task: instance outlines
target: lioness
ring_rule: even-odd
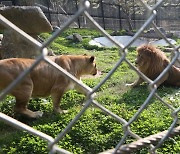
[[[20,84],[15,87],[10,93],[10,94],[16,98],[16,103],[14,109],[15,112],[22,114],[30,118],[38,118],[43,114],[40,111],[34,112],[28,109],[27,106],[28,102],[31,97],[45,97],[51,95],[53,102],[53,110],[58,113],[62,113],[63,111],[59,106],[60,101],[64,93],[68,90],[75,88],[75,84],[67,78],[62,75],[58,70],[43,61],[36,67],[22,80]],[[89,74],[96,75],[97,71],[95,61],[95,57],[93,56],[80,55],[76,56],[70,55],[63,55],[59,56],[53,56],[49,58],[67,71],[73,75],[78,79],[83,75]],[[12,58],[10,59],[5,59],[0,61],[0,90],[2,90],[8,86],[13,80],[15,80],[20,73],[31,66],[36,60],[31,59],[19,58]]]
[[[137,58],[135,62],[139,70],[152,80],[155,80],[160,74],[168,65],[170,62],[168,58],[166,56],[161,50],[152,45],[148,44],[149,45],[142,45],[137,48],[137,52],[138,52]],[[176,67],[173,64],[171,67],[165,75],[156,83],[158,88],[161,84],[164,84],[169,85],[176,86],[180,87],[180,68]],[[131,84],[127,84],[128,86],[132,86],[134,87],[139,85],[144,81],[140,76],[139,79],[133,83]]]

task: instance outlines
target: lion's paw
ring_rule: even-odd
[[[128,83],[124,85],[127,87],[133,87],[134,85],[134,83],[129,83],[128,85]]]
[[[39,118],[43,116],[43,112],[41,111],[37,111],[33,113],[35,113],[35,118]]]
[[[59,108],[58,109],[54,109],[55,114],[56,113],[63,114],[68,112],[68,110],[63,110]]]

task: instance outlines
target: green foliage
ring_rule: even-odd
[[[116,31],[115,34],[117,36],[126,35],[127,34],[126,30],[118,30],[120,31]],[[112,36],[114,32],[112,32],[111,34]]]
[[[178,46],[179,44],[180,46],[180,39],[179,38],[176,40]]]
[[[110,149],[117,145],[123,135],[123,128],[122,124],[118,122],[98,109],[92,106],[83,115],[72,128],[57,145],[75,154],[87,154],[98,153],[108,149]],[[126,83],[130,83],[137,79],[137,75],[124,60],[119,67],[105,83],[97,90],[95,98],[98,102],[114,113],[128,121],[133,117],[150,94],[146,84],[144,84],[136,88],[130,88],[125,86]],[[90,46],[88,43],[91,38],[101,36],[101,34],[95,30],[83,29],[68,29],[49,46],[57,54],[84,54],[84,53],[95,56],[98,69],[101,71],[102,75],[97,78],[85,78],[81,79],[90,87],[93,88],[101,82],[113,68],[115,64],[119,61],[121,57],[117,48],[107,49],[109,48],[101,48],[94,46]],[[60,104],[61,108],[68,110],[68,114],[52,114],[52,102],[51,97],[34,99],[30,100],[28,108],[34,111],[40,110],[44,112],[43,117],[34,121],[27,119],[18,119],[20,120],[36,129],[53,137],[56,137],[81,110],[86,97],[74,90],[71,90],[64,95]],[[48,153],[47,142],[33,135],[31,135],[26,132],[19,131],[1,121],[0,122],[0,153],[6,153],[10,154],[19,153],[24,154],[31,153],[35,154],[44,153]],[[158,100],[153,98],[142,113],[138,117],[130,126],[131,130],[140,136],[143,137],[163,131],[169,128],[173,120],[171,116],[171,110],[169,109]],[[179,99],[180,95],[179,88],[162,86],[158,88],[157,93],[169,104],[177,108],[179,107]],[[172,139],[166,140],[162,147],[157,150],[158,154],[167,153],[179,153],[180,149],[180,137],[177,136]],[[13,108],[15,101],[13,97],[9,96],[0,103],[0,111],[10,116],[14,117]],[[83,36],[83,41],[79,43],[75,43],[69,40],[66,40],[65,37],[74,33],[78,33]],[[129,48],[128,51],[127,58],[133,65],[136,54],[135,48]],[[135,152],[139,154],[144,154],[148,153],[148,147]],[[43,39],[47,39],[51,34],[44,33],[40,35]],[[135,140],[130,137],[127,137],[126,144]]]
[[[9,116],[13,116],[13,107],[15,103],[15,98],[11,97],[12,96],[7,96],[0,104],[0,111]]]
[[[98,31],[94,29],[85,29],[81,28],[83,29],[79,29],[73,28],[75,29],[71,28],[73,29],[67,29],[67,30],[63,32],[61,36],[64,37],[66,37],[75,33],[77,33],[81,35],[83,37],[99,37],[103,35]]]

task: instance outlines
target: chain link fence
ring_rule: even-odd
[[[156,149],[160,147],[167,138],[171,135],[176,135],[180,133],[180,128],[175,126],[178,121],[178,114],[180,111],[180,107],[175,108],[166,102],[156,93],[157,89],[156,84],[166,73],[174,63],[179,56],[180,46],[176,46],[172,44],[168,40],[159,30],[154,22],[157,15],[156,9],[161,6],[164,0],[160,0],[152,7],[146,4],[143,0],[139,0],[144,8],[149,11],[149,15],[147,19],[140,29],[138,30],[126,46],[119,43],[100,26],[89,14],[86,10],[90,7],[90,2],[86,0],[81,0],[78,10],[74,16],[66,22],[64,24],[61,29],[59,29],[49,38],[42,44],[37,41],[24,32],[9,21],[0,14],[0,23],[7,28],[17,33],[25,40],[37,47],[41,53],[33,65],[28,69],[20,74],[16,80],[0,93],[0,100],[2,100],[21,80],[27,76],[30,71],[34,68],[42,61],[44,61],[50,65],[54,67],[59,71],[66,77],[73,81],[76,84],[80,86],[83,91],[87,94],[86,100],[81,110],[67,126],[67,127],[54,138],[18,121],[0,112],[0,120],[1,120],[10,125],[34,135],[35,135],[48,142],[49,153],[59,153],[66,154],[71,153],[65,150],[60,148],[56,145],[74,125],[88,108],[92,104],[100,109],[108,115],[112,117],[122,124],[124,129],[124,134],[114,149],[110,151],[104,153],[127,153],[142,147],[145,146],[150,145],[150,152],[155,153]],[[47,57],[47,51],[46,47],[52,43],[58,36],[74,22],[80,15],[83,15],[106,37],[119,48],[120,58],[112,69],[102,81],[92,89],[78,80],[73,76],[58,65],[52,61]],[[133,70],[137,72],[139,76],[149,83],[150,94],[131,119],[128,121],[118,116],[103,106],[95,100],[94,95],[99,88],[109,79],[122,63],[122,62],[126,62]],[[158,77],[153,81],[148,78],[135,67],[126,57],[128,53],[128,49],[131,45],[146,28],[151,25],[152,25],[156,32],[173,48],[174,56],[170,63]],[[131,130],[130,125],[134,122],[147,106],[152,98],[155,97],[168,108],[172,111],[173,122],[167,131],[143,139]],[[137,140],[137,141],[127,145],[123,145],[128,136],[130,136]],[[159,141],[158,142],[155,147],[151,144],[155,141]]]

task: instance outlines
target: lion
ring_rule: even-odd
[[[147,45],[142,45],[137,48],[137,50],[138,54],[136,59],[135,62],[139,70],[149,78],[152,80],[155,80],[160,74],[168,65],[170,62],[168,58],[166,57],[165,53],[160,50],[160,49],[155,47],[155,46],[149,44]],[[180,86],[180,68],[176,67],[173,64],[170,69],[168,71],[156,84],[157,88],[158,87],[162,84],[174,86]],[[139,78],[139,79],[133,83],[129,84],[126,85],[130,86],[135,87],[139,85],[145,81],[140,77]]]
[[[64,113],[65,110],[61,109],[59,104],[64,93],[71,89],[78,89],[79,87],[72,81],[68,78],[64,76],[55,68],[47,63],[43,61],[33,69],[15,88],[11,90],[10,95],[15,96],[16,102],[14,108],[15,113],[18,113],[29,118],[37,118],[42,116],[42,112],[39,111],[35,112],[32,111],[27,108],[28,103],[31,97],[46,97],[50,95],[52,97],[53,105],[53,110],[57,113]],[[49,57],[51,60],[73,75],[80,80],[82,75],[97,75],[97,70],[94,56],[80,55],[62,55],[60,56],[55,56]],[[34,59],[18,58],[12,58],[8,59],[0,60],[0,92],[5,88],[20,75],[20,73],[24,71],[32,65],[35,61]]]

